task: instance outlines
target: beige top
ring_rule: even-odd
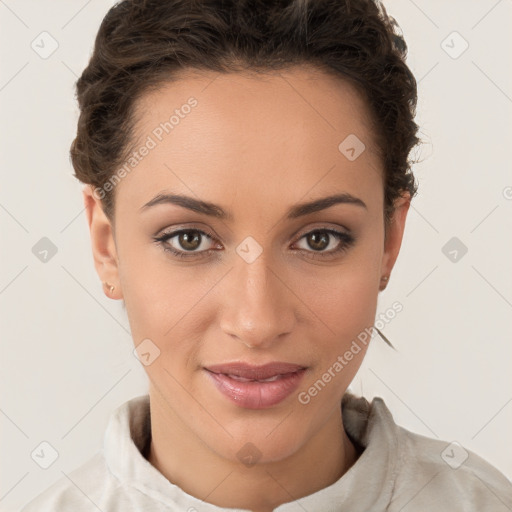
[[[354,465],[334,484],[296,501],[282,504],[274,512],[391,512],[434,511],[438,512],[471,511],[512,512],[512,484],[506,477],[484,460],[457,444],[431,439],[411,432],[395,424],[390,412],[381,398],[374,398],[370,404],[366,399],[346,393],[342,405],[344,426],[348,435],[365,449]],[[103,447],[89,461],[58,481],[23,508],[21,512],[150,512],[225,512],[239,510],[217,507],[192,496],[170,482],[142,456],[150,440],[149,395],[143,395],[126,402],[113,412],[106,430]]]

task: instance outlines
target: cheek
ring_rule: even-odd
[[[315,314],[313,322],[317,325],[319,343],[322,343],[331,358],[333,351],[340,352],[354,340],[362,332],[373,325],[377,306],[377,293],[376,284],[371,272],[366,271],[348,270],[338,275],[333,275],[328,279],[320,280],[315,278],[311,284],[311,290],[308,295],[304,295],[304,301]]]
[[[312,356],[316,362],[315,373],[310,381],[304,384],[306,390],[313,386],[313,393],[318,392],[315,383],[319,379],[323,382],[333,382],[317,403],[335,403],[341,396],[356,374],[362,362],[370,341],[377,307],[379,278],[382,253],[378,235],[372,235],[359,240],[353,251],[347,254],[342,264],[333,269],[323,269],[308,273],[301,277],[301,296],[314,314],[311,321],[314,328],[315,350]]]
[[[312,318],[310,328],[313,350],[310,357],[314,364],[314,371],[309,379],[305,381],[298,395],[299,404],[308,404],[311,413],[311,409],[320,411],[337,405],[362,364],[372,333],[371,327],[374,323],[377,304],[377,295],[375,281],[372,270],[364,269],[364,265],[351,266],[347,265],[336,274],[332,274],[329,279],[312,279],[311,285],[316,292],[308,294],[305,302],[314,305],[309,307],[317,314]]]
[[[128,237],[119,244],[120,263],[119,270],[126,310],[135,347],[148,338],[157,348],[160,354],[153,364],[144,367],[148,374],[154,376],[158,381],[162,378],[167,381],[171,378],[165,373],[164,368],[177,376],[195,368],[198,354],[207,324],[211,318],[204,314],[204,298],[220,277],[204,267],[200,274],[199,267],[189,267],[177,265],[169,261],[164,251],[150,243],[138,242]]]
[[[159,265],[152,265],[151,268],[134,267],[123,275],[123,291],[126,308],[135,341],[142,336],[160,340],[163,348],[168,349],[172,343],[185,326],[199,326],[196,316],[199,309],[196,305],[208,290],[208,280],[202,281],[194,278],[188,271],[181,270],[164,265],[160,270]],[[189,336],[194,334],[189,331]]]
[[[381,252],[375,243],[373,247],[365,247],[361,245],[347,256],[343,263],[334,268],[311,271],[300,276],[300,295],[308,306],[318,317],[319,323],[323,323],[323,335],[329,334],[336,339],[348,340],[353,336],[373,324],[377,306]]]
[[[130,233],[120,231],[118,244],[119,256],[119,275],[128,318],[135,343],[139,343],[141,339],[147,338],[161,340],[171,335],[173,327],[184,314],[189,302],[197,294],[194,290],[195,282],[187,278],[188,274],[176,267],[169,264],[162,250],[149,240],[143,240]]]

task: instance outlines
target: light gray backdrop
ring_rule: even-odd
[[[512,2],[491,0],[390,0],[384,3],[400,24],[409,45],[409,63],[419,82],[418,120],[424,142],[415,171],[421,186],[410,212],[402,250],[387,290],[380,295],[379,312],[387,311],[398,300],[404,308],[381,329],[399,350],[394,352],[376,337],[352,389],[356,392],[384,397],[398,423],[414,432],[460,444],[477,452],[512,479],[512,342],[512,177],[510,172],[512,72],[510,65]],[[87,62],[99,24],[113,2],[102,0],[56,0],[52,2],[0,0],[0,56],[1,154],[0,223],[2,230],[0,277],[1,334],[0,376],[2,393],[0,403],[1,452],[0,503],[2,510],[14,510],[92,456],[101,445],[110,412],[124,401],[147,391],[146,376],[132,352],[133,344],[121,303],[107,299],[94,269],[79,184],[73,177],[67,151],[75,134],[77,115],[73,86]]]

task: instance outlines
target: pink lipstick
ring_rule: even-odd
[[[256,366],[240,362],[230,363],[210,366],[205,368],[207,374],[222,394],[238,406],[250,409],[263,409],[278,404],[296,390],[305,372],[306,367],[289,363],[273,362],[260,366]]]

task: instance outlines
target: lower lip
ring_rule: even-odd
[[[262,409],[270,407],[281,402],[296,390],[300,383],[305,372],[305,369],[292,373],[288,374],[274,381],[270,382],[253,381],[243,382],[233,379],[226,375],[214,373],[209,371],[207,373],[214,383],[219,391],[227,398],[239,406],[248,409]]]

